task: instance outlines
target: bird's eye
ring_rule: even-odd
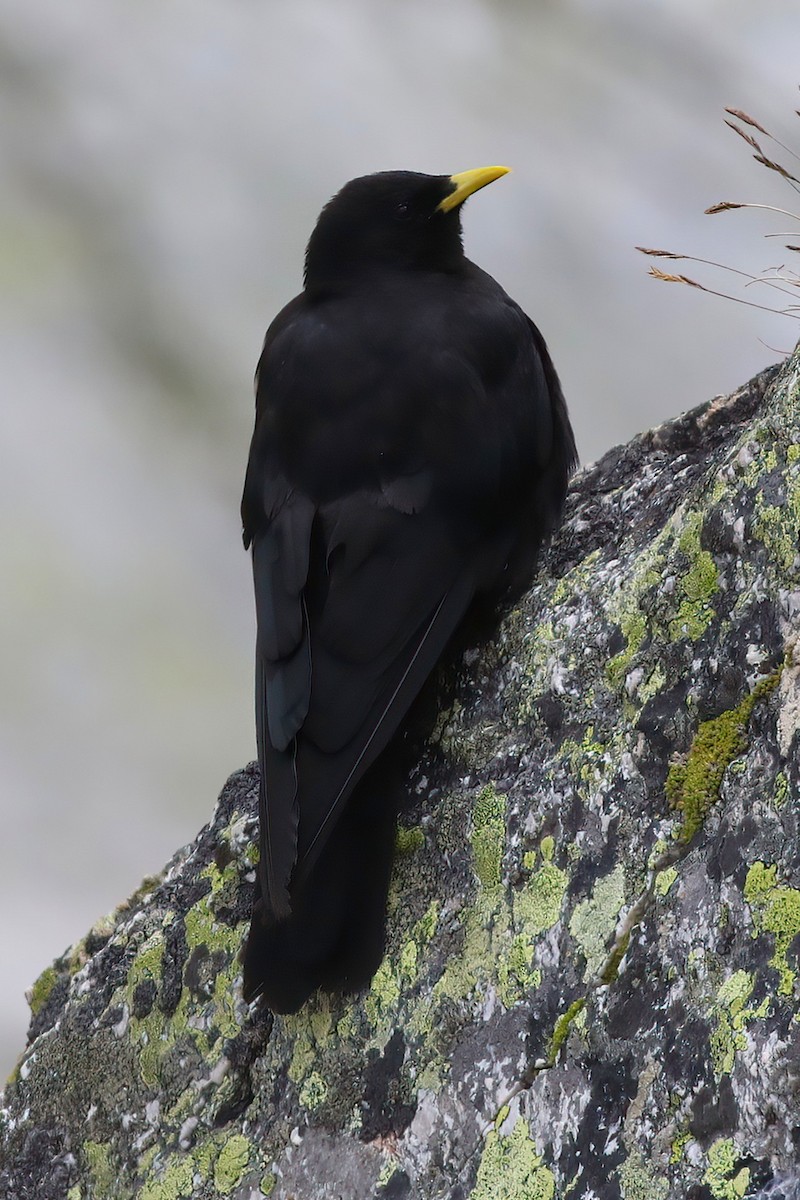
[[[395,212],[395,216],[398,221],[406,221],[410,219],[411,213],[409,204],[405,201],[401,201],[396,205]]]

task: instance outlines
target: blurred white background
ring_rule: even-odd
[[[238,502],[252,419],[251,379],[266,324],[299,287],[304,244],[323,201],[351,176],[389,167],[446,173],[495,162],[512,164],[515,173],[470,202],[465,215],[466,249],[535,317],[549,343],[567,394],[584,462],[639,430],[748,379],[795,342],[793,322],[649,279],[634,244],[665,246],[759,271],[781,260],[781,243],[760,236],[780,226],[752,212],[701,216],[717,199],[792,200],[722,125],[724,105],[738,105],[797,146],[797,5],[791,0],[437,0],[173,0],[161,5],[109,0],[7,0],[0,10],[0,300],[4,398],[0,434],[2,905],[0,1071],[4,1076],[25,1042],[25,989],[50,961],[200,829],[227,774],[254,756],[251,705],[252,609],[248,560],[241,547]]]

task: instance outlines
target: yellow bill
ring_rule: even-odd
[[[451,176],[451,181],[454,190],[437,206],[437,211],[448,212],[459,205],[476,191],[509,172],[510,168],[503,166],[490,166],[465,171]]]

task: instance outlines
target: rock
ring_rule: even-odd
[[[562,528],[525,603],[508,615],[495,644],[468,658],[449,708],[411,778],[390,902],[388,953],[368,992],[352,1003],[319,995],[295,1017],[278,1018],[243,1005],[237,954],[246,928],[254,876],[258,774],[252,765],[229,779],[209,825],[165,869],[44,972],[31,991],[31,1038],[6,1091],[0,1122],[0,1195],[20,1200],[175,1200],[179,1197],[531,1200],[693,1200],[799,1196],[800,1112],[800,852],[798,791],[800,704],[800,356],[743,387],[612,451],[576,479]]]

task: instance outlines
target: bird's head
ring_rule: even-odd
[[[491,166],[448,176],[401,171],[383,172],[350,180],[324,207],[307,246],[305,269],[306,291],[337,289],[349,280],[379,269],[455,270],[463,258],[460,217],[461,205],[472,193],[508,172],[507,167]]]

